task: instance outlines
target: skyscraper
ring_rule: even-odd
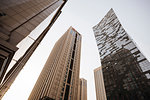
[[[87,80],[83,79],[85,78],[80,78],[79,88],[78,99],[79,100],[87,100]]]
[[[97,67],[99,68],[94,69],[94,75],[95,83],[96,97],[97,100],[107,100],[106,97],[106,95],[104,83],[103,75],[102,71],[102,67]]]
[[[114,9],[111,9],[100,22],[95,26],[93,28],[100,56],[101,61],[105,87],[107,99],[110,100],[149,100],[150,96],[150,63],[140,51],[127,33],[122,26],[119,21],[113,10]]]
[[[36,27],[47,17],[57,8],[65,1],[61,0],[22,0],[0,0],[0,83],[5,73],[12,58],[14,54],[17,50],[18,49],[16,46],[19,42],[27,36],[28,36],[31,31]]]
[[[79,77],[80,65],[80,58],[81,40],[81,36],[74,28],[70,27],[64,35],[58,40],[53,48],[49,57],[33,89],[29,97],[29,100],[37,100],[41,99],[45,97],[48,97],[55,100],[77,100],[78,94]]]

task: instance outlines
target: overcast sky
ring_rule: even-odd
[[[96,100],[95,90],[94,75],[93,70],[101,65],[100,63],[100,59],[92,27],[99,23],[101,20],[111,8],[113,8],[122,25],[127,32],[136,43],[137,44],[139,48],[148,59],[150,62],[150,6],[150,0],[68,0],[68,1],[64,8],[62,13],[47,35],[29,60],[24,68],[19,75],[16,80],[3,98],[2,100],[27,100],[36,81],[49,55],[51,50],[56,42],[70,26],[74,27],[82,36],[82,45],[81,56],[80,73],[80,77],[83,78],[87,79],[87,82],[88,100]],[[50,20],[51,16],[50,16],[37,28],[32,33],[33,38],[35,34],[39,34],[46,26]],[[26,44],[31,40],[26,40],[25,42]],[[19,46],[24,46],[24,43]]]

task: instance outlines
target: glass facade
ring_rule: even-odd
[[[150,96],[150,63],[140,51],[137,47],[133,41],[123,28],[114,12],[112,8],[100,22],[100,23],[93,27],[93,29],[95,36],[100,56],[102,67],[103,74],[105,87],[107,99],[110,100],[149,100]]]

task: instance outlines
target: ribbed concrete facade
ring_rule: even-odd
[[[93,29],[95,36],[100,56],[102,66],[102,70],[103,74],[105,87],[107,99],[110,100],[149,100],[150,96],[150,63],[141,52],[136,45],[131,37],[130,37],[122,26],[112,8],[98,24],[93,27]]]
[[[78,89],[79,81],[80,62],[80,58],[81,40],[81,36],[76,30],[71,27],[70,27],[64,35],[58,40],[53,48],[49,57],[38,79],[30,95],[28,100],[38,100],[41,98],[48,97],[55,100],[77,100]]]
[[[95,85],[96,95],[96,99],[99,100],[107,100],[106,95],[104,83],[102,69],[102,67],[99,67],[95,69],[94,72]]]
[[[61,0],[21,0],[0,0],[0,56],[1,54],[0,59],[0,81],[1,81],[4,75],[11,60],[14,54],[17,50],[18,49],[16,46],[19,42],[27,36],[28,36],[30,32],[34,29],[47,17],[57,8],[65,1]]]
[[[0,3],[1,14],[0,21],[0,31],[2,32],[3,36],[8,37],[4,39],[6,40],[10,43],[14,45],[18,44],[21,40],[25,37],[38,25],[47,17],[58,7],[63,3],[63,0],[27,0],[1,0]]]
[[[87,80],[83,79],[85,78],[80,78],[79,89],[79,95],[77,96],[79,96],[78,100],[87,100]]]

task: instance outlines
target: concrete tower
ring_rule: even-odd
[[[70,27],[64,35],[58,40],[53,48],[49,57],[38,79],[29,97],[29,100],[38,100],[44,98],[50,98],[56,100],[77,100],[78,91],[79,79],[80,63],[80,59],[81,41],[81,36],[74,28]]]
[[[94,72],[95,85],[96,95],[97,100],[108,100],[106,98],[106,94],[105,89],[104,82],[103,78],[102,67],[99,67],[95,69]]]
[[[5,73],[12,58],[14,54],[17,50],[18,49],[16,46],[17,44],[27,36],[28,36],[31,31],[33,30],[45,19],[57,8],[65,1],[61,0],[22,0],[0,0],[0,83]]]
[[[85,78],[80,78],[79,89],[79,95],[77,96],[79,96],[78,100],[87,100],[87,80],[83,79]]]

